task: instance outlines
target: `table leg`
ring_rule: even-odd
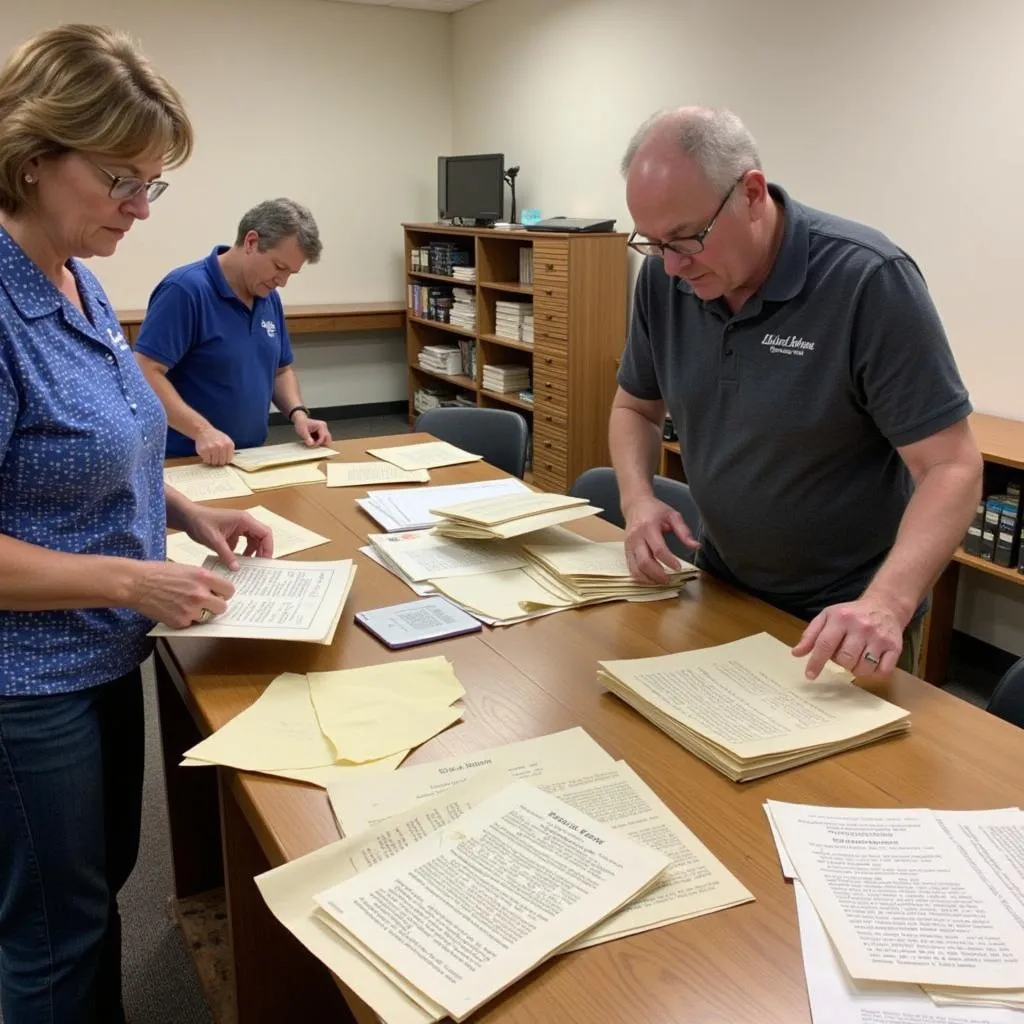
[[[932,592],[930,609],[925,622],[922,663],[920,667],[921,677],[937,686],[942,686],[946,680],[953,627],[959,572],[959,563],[951,561],[936,582]]]
[[[196,744],[202,737],[185,703],[184,685],[171,660],[158,643],[154,661],[156,678],[161,740],[176,898],[182,899],[223,886],[216,770],[210,768],[179,768],[182,753]]]
[[[329,971],[306,950],[271,914],[254,882],[254,876],[268,870],[270,865],[231,789],[231,772],[219,769],[226,891],[234,972],[238,1024],[279,1024],[283,1021],[300,1021],[305,1024],[354,1024],[354,1019]]]

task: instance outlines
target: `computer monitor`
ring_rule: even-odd
[[[438,158],[438,219],[468,219],[478,223],[491,223],[502,220],[504,205],[504,154],[477,154]]]

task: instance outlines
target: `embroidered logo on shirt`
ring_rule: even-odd
[[[785,337],[767,332],[762,339],[761,345],[767,347],[772,354],[779,354],[787,356],[803,356],[808,352],[813,352],[816,343],[794,335]]]
[[[262,320],[261,325],[267,333],[268,337],[272,338],[275,337],[277,329],[276,323],[272,320]]]

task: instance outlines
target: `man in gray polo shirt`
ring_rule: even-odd
[[[663,539],[669,530],[696,547],[700,567],[810,622],[793,654],[810,656],[806,674],[814,679],[829,657],[861,676],[915,666],[922,602],[967,529],[980,493],[981,460],[966,419],[971,407],[933,303],[915,262],[878,231],[804,206],[764,179],[754,141],[735,114],[684,107],[650,119],[635,136],[623,160],[628,205],[636,226],[631,246],[647,255],[636,284],[633,315],[610,420],[610,443],[627,526],[627,558],[637,578],[663,579],[658,563],[676,564]],[[701,537],[692,538],[679,515],[654,498],[651,485],[665,411],[678,429],[687,479],[701,514]]]

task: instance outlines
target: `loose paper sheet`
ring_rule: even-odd
[[[366,450],[368,454],[406,470],[428,469],[483,460],[481,456],[475,455],[446,442],[428,442],[416,444]]]
[[[515,547],[488,541],[462,541],[436,536],[426,530],[385,534],[370,534],[367,538],[386,560],[393,562],[406,578],[414,582],[422,582],[432,579],[497,572],[522,567],[527,561]]]
[[[387,462],[375,461],[373,462],[341,463],[336,462],[327,464],[327,487],[342,487],[429,482],[430,476],[426,469],[404,470]]]
[[[569,507],[587,505],[586,499],[560,494],[527,491],[527,492],[457,503],[430,509],[434,514],[445,518],[491,526],[512,520]]]
[[[329,539],[283,517],[262,506],[256,506],[245,510],[260,522],[273,530],[274,554],[275,559],[329,543]],[[211,553],[209,548],[192,540],[186,533],[180,532],[167,536],[167,558],[179,563],[202,566]],[[246,549],[247,539],[243,537],[239,539],[234,552],[241,554]]]
[[[618,835],[614,830],[524,782],[515,782],[466,812],[453,824],[442,828],[429,843],[418,843],[317,896],[316,901],[342,928],[418,991],[460,1020],[577,936],[608,916],[644,889],[669,865],[666,857]]]
[[[479,481],[462,484],[369,491],[366,498],[358,498],[354,501],[388,532],[422,529],[435,525],[440,519],[429,511],[430,506],[441,503],[455,503],[479,498],[529,490],[523,482],[515,478],[502,478],[497,480]]]
[[[1024,873],[1019,854],[1024,847],[1024,825],[1017,811],[971,812],[937,812],[921,809],[870,809],[817,807],[771,802],[771,814],[786,850],[846,968],[852,979],[980,988],[1024,988]]]
[[[239,476],[252,491],[258,491],[325,482],[325,477],[318,465],[299,464],[253,472],[237,471]]]
[[[210,637],[285,640],[330,644],[354,578],[355,568],[350,560],[327,562],[281,562],[271,559],[241,557],[239,571],[232,572],[213,558],[209,559],[207,567],[229,579],[236,588],[225,613],[205,623],[196,623],[184,629],[174,629],[158,623],[149,636]]]
[[[337,454],[333,449],[324,446],[310,447],[301,442],[297,441],[238,450],[236,450],[231,461],[233,465],[247,472],[254,472],[276,466],[320,460],[333,457]]]
[[[333,764],[311,768],[293,769],[250,768],[246,769],[260,774],[270,775],[314,785],[326,790],[333,786],[339,788],[359,785],[365,782],[365,775],[390,772],[397,768],[410,751],[404,751],[391,756],[362,764]],[[216,762],[203,760],[193,757],[186,757],[179,763],[179,767],[214,767]]]
[[[198,463],[164,468],[164,483],[179,491],[188,499],[195,502],[247,496],[253,492],[238,472],[229,466],[213,467]]]

